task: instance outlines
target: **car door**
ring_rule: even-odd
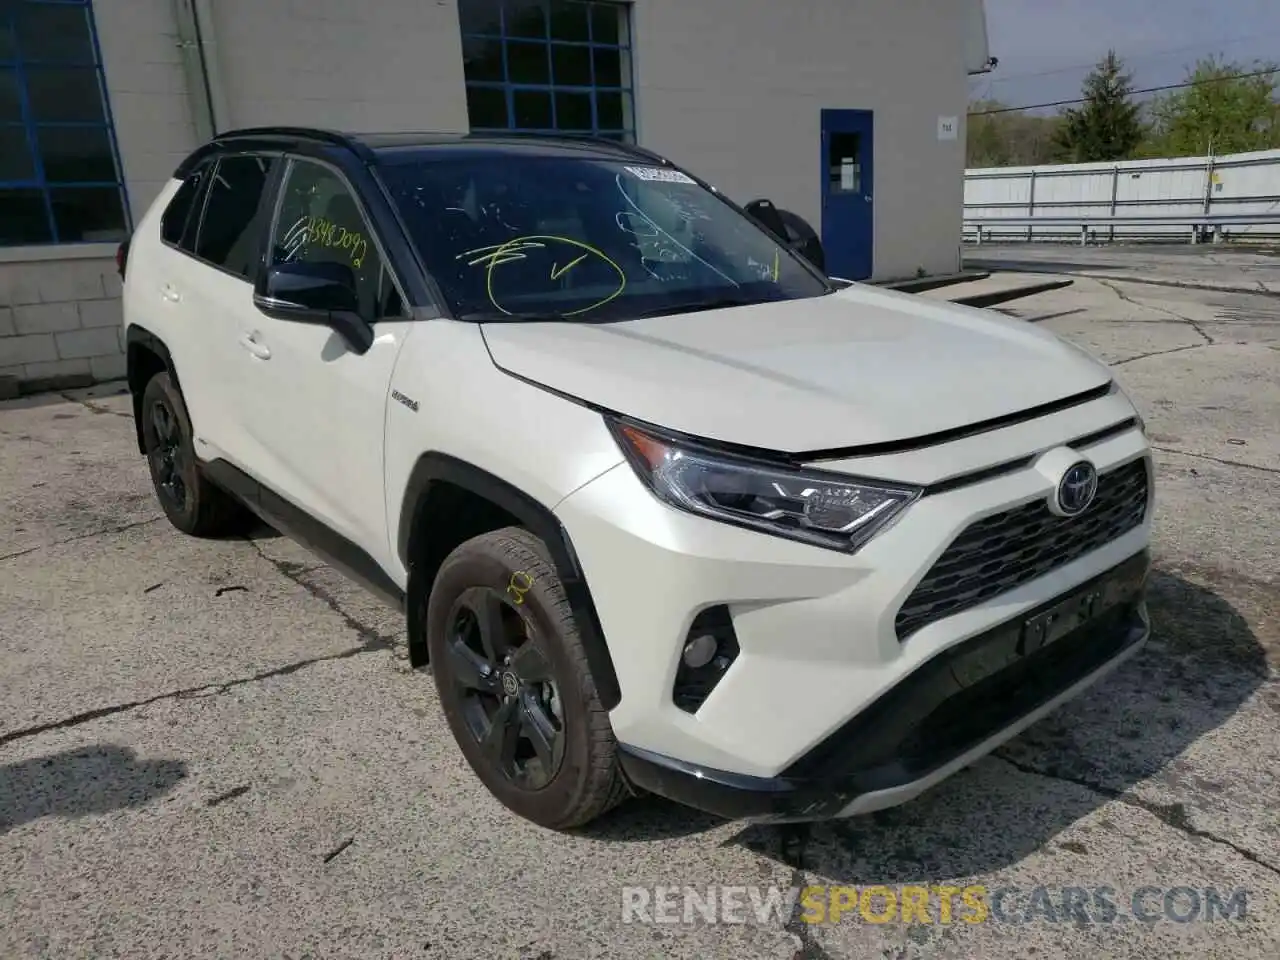
[[[201,275],[211,269],[196,258],[195,250],[207,193],[218,159],[214,156],[191,171],[173,193],[160,219],[160,241],[151,257],[135,256],[126,280],[133,309],[131,319],[162,339],[170,350],[195,434],[198,454],[207,459],[219,455],[219,439],[226,436],[228,409],[220,369],[237,360],[230,349],[228,336],[235,328],[208,295],[207,285]]]
[[[248,471],[259,455],[245,430],[237,395],[246,386],[240,373],[247,353],[243,337],[243,325],[253,311],[253,284],[257,277],[270,209],[271,181],[282,160],[269,154],[238,153],[221,156],[207,171],[197,230],[183,234],[182,269],[173,271],[160,295],[174,304],[188,329],[174,339],[180,350],[174,357],[193,426],[196,454],[206,461],[222,458]]]
[[[313,158],[289,158],[281,183],[264,262],[265,267],[292,261],[343,264],[354,273],[360,315],[374,326],[375,341],[364,355],[354,353],[334,330],[323,325],[276,318],[256,310],[243,332],[258,352],[242,361],[250,379],[238,398],[242,419],[260,454],[255,470],[262,485],[345,539],[385,567],[389,557],[383,474],[384,423],[393,368],[409,325],[400,286],[386,266],[379,242],[354,190],[338,169]]]

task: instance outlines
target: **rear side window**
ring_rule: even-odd
[[[210,164],[198,168],[186,178],[163,213],[161,221],[161,233],[163,241],[182,248],[193,253],[196,230],[199,225],[199,215],[207,183]]]
[[[195,246],[197,256],[235,275],[249,279],[258,253],[261,221],[259,215],[265,190],[277,161],[275,157],[240,155],[221,158],[212,174],[207,192],[208,198],[204,205],[204,214]]]

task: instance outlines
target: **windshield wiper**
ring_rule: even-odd
[[[488,323],[519,322],[571,322],[574,318],[563,314],[547,313],[532,313],[474,312],[460,315],[458,319],[469,322]]]

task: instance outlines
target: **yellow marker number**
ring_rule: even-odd
[[[523,605],[525,597],[536,581],[522,570],[511,575],[507,591],[517,605]]]

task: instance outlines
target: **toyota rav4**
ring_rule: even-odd
[[[795,244],[698,177],[637,146],[565,137],[367,135],[271,127],[223,134],[182,162],[121,253],[129,375],[139,445],[168,520],[190,536],[228,535],[254,513],[405,611],[410,663],[430,667],[442,712],[467,762],[491,793],[517,815],[554,829],[584,825],[633,793],[652,792],[726,817],[779,822],[849,816],[904,802],[984,755],[1133,656],[1149,634],[1144,600],[1153,492],[1150,452],[1140,415],[1100,362],[1043,330],[993,313],[825,276]]]

